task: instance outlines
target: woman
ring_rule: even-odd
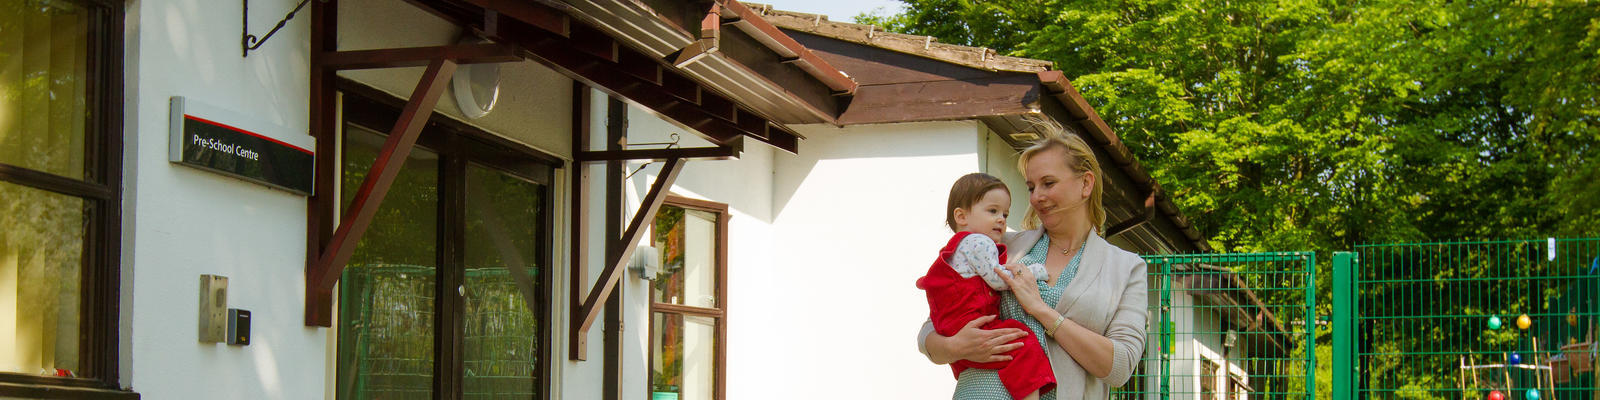
[[[1047,138],[1023,151],[1018,164],[1027,181],[1030,208],[1024,222],[1027,231],[1007,234],[1005,242],[1013,255],[1012,276],[1007,282],[1013,289],[1002,297],[1000,317],[1021,320],[1044,342],[1058,384],[1056,391],[1044,394],[1040,399],[1085,400],[1108,399],[1110,388],[1126,384],[1143,353],[1147,316],[1146,265],[1139,256],[1108,244],[1097,232],[1105,221],[1100,182],[1101,170],[1090,148],[1082,139],[1051,124],[1040,124]],[[919,337],[919,347],[934,363],[945,364],[962,359],[983,362],[1006,360],[1003,354],[1022,344],[1006,344],[1024,335],[1017,329],[984,330],[979,327],[990,318],[979,318],[949,338],[935,333],[930,323],[925,323]],[[968,369],[958,379],[956,399],[1007,398],[994,370]],[[1042,262],[1052,277],[1045,283],[1037,284],[1028,269],[1019,266]]]

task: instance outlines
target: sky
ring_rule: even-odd
[[[878,8],[884,9],[883,15],[897,13],[904,4],[894,0],[755,0],[754,3],[763,3],[772,5],[774,9],[782,10],[827,15],[830,21],[845,22],[852,22],[854,17],[861,13],[869,13]]]

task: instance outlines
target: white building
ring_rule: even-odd
[[[855,38],[852,26],[725,1],[313,0],[269,36],[296,1],[216,2],[192,0],[19,0],[0,8],[0,208],[0,397],[201,399],[418,398],[939,398],[954,384],[946,367],[930,364],[916,352],[912,334],[926,316],[924,297],[913,284],[949,233],[941,226],[946,190],[956,177],[976,170],[998,175],[1012,184],[1015,216],[1026,210],[1014,150],[1029,138],[1023,116],[1054,118],[1096,144],[1106,167],[1111,242],[1148,253],[1206,251],[1204,242],[1072,86],[1047,64],[878,32]],[[248,344],[225,344],[238,336],[208,338],[206,304],[250,312]],[[226,296],[201,291],[206,276],[226,277]],[[497,76],[498,98],[488,113],[465,111],[485,102]],[[297,148],[316,154],[314,172],[295,160]],[[661,273],[653,280],[628,265],[653,265]],[[372,169],[390,172],[361,191]],[[213,141],[193,140],[202,131],[219,134]]]

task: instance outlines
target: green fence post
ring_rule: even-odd
[[[1315,304],[1316,279],[1315,268],[1315,253],[1308,252],[1303,254],[1302,271],[1304,277],[1303,284],[1305,288],[1303,327],[1305,335],[1304,350],[1306,355],[1305,374],[1306,399],[1311,400],[1316,398],[1316,360],[1315,343],[1316,327]]]
[[[1161,339],[1160,370],[1160,391],[1162,400],[1167,400],[1171,398],[1171,356],[1173,352],[1172,346],[1174,344],[1171,319],[1171,293],[1173,289],[1172,268],[1171,259],[1161,261],[1162,289],[1160,294],[1158,307],[1160,326],[1159,330]]]
[[[1334,400],[1352,400],[1356,398],[1357,346],[1357,304],[1356,267],[1358,259],[1355,252],[1335,252],[1332,257],[1333,261],[1333,324],[1332,329],[1334,348],[1332,385]]]

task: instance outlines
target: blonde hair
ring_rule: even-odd
[[[1018,171],[1027,176],[1026,165],[1034,156],[1049,150],[1062,149],[1066,156],[1066,167],[1080,175],[1087,173],[1093,174],[1093,185],[1087,204],[1091,227],[1096,231],[1101,231],[1107,217],[1102,200],[1102,185],[1103,177],[1101,168],[1090,146],[1078,135],[1067,131],[1054,121],[1046,119],[1029,119],[1042,137],[1020,153],[1018,161]],[[1038,229],[1041,223],[1036,211],[1030,205],[1023,220],[1023,228],[1028,229]]]

